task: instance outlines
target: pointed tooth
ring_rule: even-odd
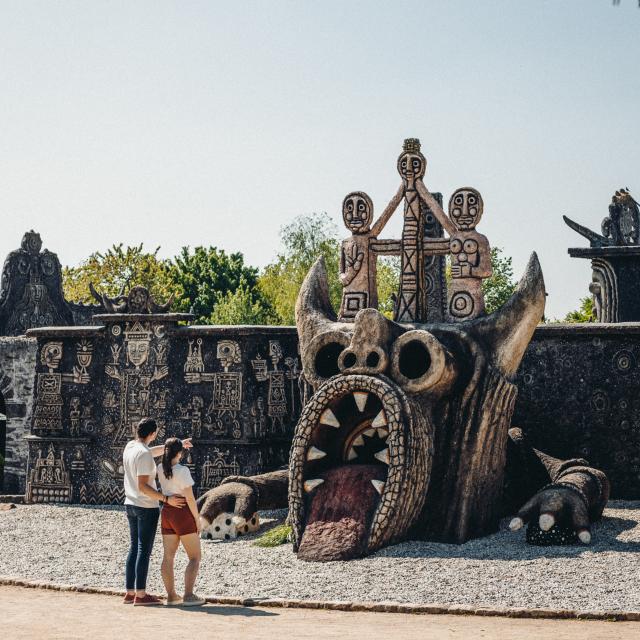
[[[376,431],[378,436],[382,439],[388,437],[389,433],[389,431],[385,428],[377,428]]]
[[[352,446],[349,450],[347,458],[348,461],[351,461],[357,458],[359,456],[358,455],[354,448]]]
[[[352,447],[359,446],[363,446],[364,444],[364,440],[362,436],[360,435],[353,441],[352,446]]]
[[[385,482],[378,480],[373,479],[375,480],[371,480],[371,482],[376,491],[381,495],[382,495],[385,486]]]
[[[387,465],[389,465],[390,461],[390,455],[389,450],[390,449],[386,448],[374,454],[374,457],[382,462]]]
[[[327,455],[325,452],[313,446],[311,446],[307,453],[306,459],[308,461],[321,459]]]
[[[369,428],[363,432],[363,435],[370,437],[372,437],[375,435],[376,431],[375,429],[371,428]]]
[[[368,397],[368,392],[353,392],[353,396],[356,404],[358,408],[361,413],[364,411],[365,407]]]
[[[331,426],[336,428],[340,428],[340,424],[333,412],[329,409],[327,409],[320,415],[320,423],[326,425]]]
[[[381,410],[373,421],[371,426],[375,428],[378,427],[382,427],[387,426],[387,419],[384,410]]]
[[[322,484],[325,481],[322,479],[312,479],[304,482],[304,488],[305,492],[309,493]]]

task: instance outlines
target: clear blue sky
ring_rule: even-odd
[[[548,313],[560,317],[588,293],[589,263],[568,258],[566,248],[587,243],[562,224],[562,213],[598,229],[614,189],[627,185],[640,200],[640,11],[635,0],[624,0],[615,8],[609,0],[566,0],[280,1],[258,2],[1,0],[0,5],[0,140],[0,257],[17,246],[24,231],[34,227],[65,264],[75,264],[92,252],[121,241],[162,247],[162,255],[171,256],[183,245],[211,244],[244,253],[249,263],[264,265],[277,253],[279,228],[298,214],[325,210],[341,225],[340,204],[348,190],[367,190],[380,213],[400,182],[394,165],[404,137],[420,137],[429,163],[426,185],[447,195],[458,186],[471,185],[482,191],[486,212],[479,229],[512,256],[518,276],[531,250],[539,251],[550,295]],[[387,229],[391,236],[401,231],[400,213]]]

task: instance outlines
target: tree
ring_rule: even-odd
[[[512,257],[502,255],[502,249],[493,246],[491,253],[492,276],[484,280],[482,284],[482,289],[485,299],[485,304],[487,313],[492,313],[501,307],[509,298],[515,290],[517,284],[513,279]]]
[[[89,290],[89,283],[93,283],[98,291],[112,297],[120,293],[122,289],[126,291],[134,285],[141,285],[147,288],[160,303],[164,301],[177,290],[169,276],[169,263],[158,258],[159,247],[152,252],[145,251],[143,245],[125,247],[122,243],[113,246],[104,253],[96,252],[91,255],[77,267],[64,267],[63,272],[63,287],[66,300],[86,303],[95,302]]]
[[[244,264],[244,255],[239,252],[229,254],[214,247],[206,247],[198,246],[192,250],[187,247],[183,248],[179,256],[175,257],[170,265],[169,276],[177,292],[178,309],[185,312],[191,311],[196,315],[198,323],[205,324],[261,323],[268,318],[276,319],[270,305],[258,288],[258,269]],[[249,321],[248,310],[253,310],[255,317],[253,322]],[[216,311],[217,305],[223,305],[220,310]]]
[[[342,289],[338,278],[339,260],[339,242],[337,238],[337,228],[326,212],[299,216],[291,223],[281,228],[281,239],[283,246],[283,251],[277,255],[275,261],[266,267],[259,279],[259,289],[274,309],[278,323],[289,325],[295,324],[295,303],[299,289],[308,271],[318,257],[323,256],[327,267],[330,295],[331,301],[335,309],[339,308]]]
[[[590,295],[581,299],[579,309],[570,312],[564,317],[564,322],[577,323],[595,322],[595,312],[593,303],[593,299]]]

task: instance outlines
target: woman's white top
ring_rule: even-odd
[[[172,467],[172,477],[168,479],[165,475],[161,463],[157,467],[157,475],[163,495],[167,496],[178,495],[182,495],[184,490],[194,484],[190,471],[187,467],[181,464],[177,464]]]

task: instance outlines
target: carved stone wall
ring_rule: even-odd
[[[535,446],[557,457],[584,457],[608,474],[612,487],[612,498],[638,499],[640,495],[640,361],[640,324],[589,324],[572,325],[546,325],[538,328],[521,365],[517,380],[519,391],[513,423],[526,431]]]
[[[17,337],[13,338],[3,337],[0,341],[0,391],[4,405],[6,417],[4,478],[1,485],[3,493],[24,493],[28,451],[26,439],[30,429],[35,373],[36,340],[32,338]]]
[[[227,474],[253,474],[286,466],[293,430],[302,405],[298,382],[300,370],[295,329],[284,327],[200,327],[178,326],[179,314],[134,315],[116,314],[95,317],[103,326],[36,329],[29,333],[37,337],[36,385],[30,435],[27,498],[35,502],[115,503],[123,501],[121,455],[141,416],[153,416],[160,426],[160,441],[169,436],[193,437],[194,447],[186,462],[195,477],[197,494],[218,484]]]

